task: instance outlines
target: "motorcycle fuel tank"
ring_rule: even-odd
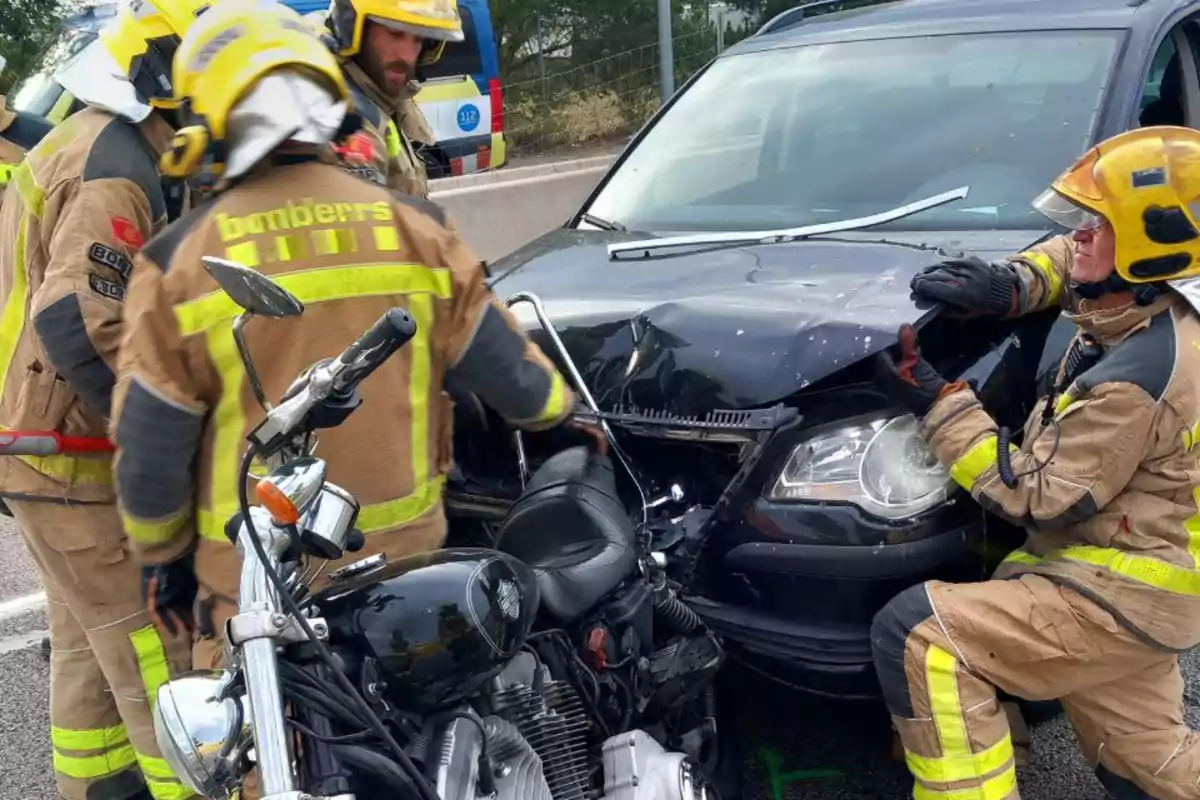
[[[392,562],[343,581],[319,593],[314,600],[330,627],[330,644],[336,648],[347,648],[376,661],[389,698],[406,710],[424,714],[469,697],[504,667],[526,640],[540,601],[535,572],[521,561],[493,550],[461,548],[426,552]]]

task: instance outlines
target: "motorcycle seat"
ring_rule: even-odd
[[[592,608],[635,570],[637,561],[636,530],[617,493],[612,460],[585,447],[576,447],[554,454],[532,475],[528,486],[509,511],[500,528],[495,548],[525,562],[536,571],[543,609],[562,622],[571,622]]]

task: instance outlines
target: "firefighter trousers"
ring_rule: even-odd
[[[1019,800],[1009,720],[997,699],[996,688],[1026,700],[1061,700],[1088,760],[1112,798],[1180,800],[1200,798],[1200,736],[1183,722],[1184,686],[1176,654],[1149,646],[1116,620],[1106,609],[1079,593],[1039,575],[1026,574],[1015,579],[956,584],[933,581],[910,588],[893,599],[875,618],[871,636],[877,673],[914,782],[914,800]]]
[[[196,796],[179,783],[162,757],[155,738],[150,703],[160,685],[190,666],[190,638],[169,639],[159,634],[146,611],[140,592],[140,569],[126,542],[117,510],[111,505],[63,505],[58,503],[8,500],[46,593],[51,645],[51,742],[57,789],[63,800],[120,800],[150,796],[157,800],[180,800]]]

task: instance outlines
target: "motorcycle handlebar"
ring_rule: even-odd
[[[401,308],[392,308],[380,317],[374,325],[340,355],[337,360],[341,366],[334,381],[334,393],[341,395],[348,395],[370,374],[415,336],[417,330],[415,319]]]

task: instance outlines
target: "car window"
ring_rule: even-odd
[[[1186,125],[1186,117],[1183,95],[1184,90],[1180,60],[1174,35],[1168,35],[1161,43],[1153,58],[1140,101],[1138,122],[1141,126],[1162,125]]]
[[[968,34],[812,45],[735,55],[719,59],[685,92],[634,148],[587,209],[593,214],[641,230],[739,230],[805,225],[874,214],[967,184],[970,197],[889,225],[893,228],[954,230],[1043,227],[1047,223],[1029,207],[1032,200],[1088,147],[1120,40],[1118,32],[1049,31],[1006,34]]]

